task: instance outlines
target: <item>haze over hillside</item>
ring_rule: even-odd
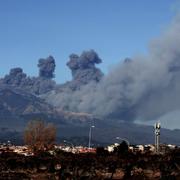
[[[135,43],[134,48],[138,45],[139,40],[144,37],[144,33],[139,34],[135,26],[131,24],[131,35],[139,37],[134,41],[128,35],[123,47],[118,47],[120,38],[117,39],[118,33],[115,37],[111,28],[116,29],[116,26],[112,26],[115,19],[118,24],[119,36],[124,29],[129,29],[126,25],[133,22],[128,20],[123,16],[122,22],[126,22],[124,26],[119,26],[120,12],[118,8],[123,8],[124,3],[117,1],[113,3],[102,3],[93,1],[87,6],[81,2],[66,4],[66,2],[57,2],[50,4],[42,12],[41,5],[35,7],[32,0],[29,4],[30,9],[24,9],[22,14],[18,10],[25,6],[27,8],[25,4],[20,5],[12,3],[4,3],[6,11],[0,11],[3,15],[6,14],[9,19],[9,25],[3,22],[8,31],[2,30],[7,36],[12,35],[5,33],[13,30],[14,37],[27,37],[27,42],[31,44],[30,48],[26,47],[28,50],[37,46],[37,50],[45,52],[44,46],[55,47],[64,55],[67,51],[63,51],[62,46],[72,51],[67,60],[66,66],[70,71],[71,75],[71,79],[64,83],[58,83],[54,80],[60,70],[58,66],[60,58],[57,60],[53,50],[48,50],[46,56],[37,60],[37,63],[29,63],[28,58],[28,54],[21,50],[22,54],[26,54],[27,58],[23,59],[21,62],[25,61],[29,64],[28,68],[34,71],[36,64],[39,73],[35,76],[30,75],[20,66],[11,68],[4,77],[0,77],[0,128],[22,131],[28,120],[35,118],[39,118],[49,121],[54,122],[61,130],[64,134],[75,135],[74,133],[84,136],[92,123],[96,123],[99,128],[99,134],[109,133],[111,137],[119,134],[115,126],[125,128],[122,135],[130,137],[135,133],[134,137],[143,136],[144,132],[142,128],[147,128],[148,133],[147,138],[152,132],[152,127],[142,125],[152,125],[157,121],[161,121],[162,127],[169,129],[180,129],[180,123],[179,119],[180,111],[180,39],[179,35],[180,29],[180,15],[174,17],[168,27],[164,28],[159,37],[153,39],[149,44],[148,52],[144,55],[139,54],[126,58],[113,66],[108,73],[103,72],[104,70],[101,65],[104,63],[104,57],[102,53],[108,50],[114,54],[116,47],[118,55],[127,49],[126,44]],[[34,17],[32,21],[28,21],[28,17],[25,22],[31,22],[34,26],[34,22],[40,22],[36,24],[38,35],[33,43],[27,34],[32,31],[28,23],[29,30],[24,24],[21,33],[17,30],[20,26],[12,26],[12,17],[11,13],[16,15],[17,21],[19,12],[22,18],[27,17],[27,14]],[[164,140],[178,142],[179,130],[165,130]],[[16,40],[9,44],[13,46],[13,50],[5,51],[8,55],[16,51],[16,47],[22,47],[23,43],[18,44],[19,41]],[[106,10],[99,20],[106,20],[105,16],[109,16],[108,22],[98,21],[92,12],[100,13],[105,7]],[[51,19],[45,18],[46,25],[41,27],[41,21],[36,21],[41,14],[44,17],[48,17],[55,13]],[[60,33],[63,41],[61,45],[57,43],[51,44],[50,36],[59,42],[58,33]],[[60,27],[60,32],[55,32],[59,21],[65,26]],[[144,2],[136,1],[135,5],[140,5],[144,12]],[[45,39],[43,33],[47,34],[47,29],[53,33]],[[96,35],[97,30],[96,26],[101,28],[101,26],[106,27]],[[144,28],[152,22],[145,20],[142,28]],[[78,22],[81,16],[82,19],[79,25],[70,20],[72,19]],[[84,45],[84,49],[81,48],[81,53],[77,47],[80,44]],[[101,11],[96,6],[92,6],[94,3],[102,7]],[[82,35],[86,39],[83,41],[78,41]],[[96,43],[101,42],[101,48],[97,48]],[[166,2],[162,2],[161,6],[157,3],[161,9]],[[71,129],[81,128],[80,132]],[[58,9],[64,7],[68,8],[62,11]],[[130,16],[128,5],[128,11],[124,13]],[[96,41],[105,31],[106,33],[97,41]],[[5,50],[7,41],[3,41]],[[131,12],[137,9],[132,6]],[[14,9],[11,12],[6,10],[10,8]],[[145,12],[143,17],[141,14],[140,19],[147,15]],[[38,14],[33,14],[31,8]],[[155,8],[154,3],[148,2]],[[115,11],[108,11],[113,7]],[[115,38],[113,42],[109,36]],[[161,12],[158,8],[158,17]],[[89,11],[91,6],[94,11]],[[76,10],[73,16],[71,15],[74,10]],[[115,18],[110,18],[109,13]],[[66,43],[66,38],[71,40]],[[11,42],[12,36],[7,42]],[[32,32],[37,33],[35,28]],[[103,49],[108,46],[110,49]],[[37,45],[40,41],[42,45]],[[114,59],[109,59],[109,61],[114,61]],[[64,130],[69,128],[69,132]],[[168,140],[169,135],[172,139]],[[68,36],[65,31],[69,32]],[[1,59],[6,62],[5,58]],[[45,1],[43,5],[47,5]],[[151,16],[155,14],[151,12]],[[106,130],[109,126],[110,130]],[[60,20],[56,17],[61,17]]]
[[[94,65],[102,61],[94,50],[89,51],[85,51],[79,56],[74,54],[70,55],[70,59],[66,65],[72,70],[72,80],[67,82],[64,84],[57,84],[53,79],[55,75],[54,71],[56,66],[54,58],[50,56],[44,59],[39,59],[38,67],[39,67],[39,77],[30,77],[25,74],[22,69],[18,67],[11,69],[9,73],[4,78],[0,79],[0,101],[1,105],[0,110],[0,116],[1,120],[0,125],[1,129],[7,128],[1,132],[4,139],[9,139],[10,131],[16,131],[21,134],[27,122],[32,119],[43,119],[55,123],[58,130],[58,136],[67,138],[78,137],[88,137],[88,129],[90,124],[96,124],[96,127],[94,131],[94,136],[96,136],[96,141],[106,143],[116,140],[113,138],[119,136],[126,137],[133,143],[153,143],[153,131],[152,127],[137,125],[133,123],[136,118],[136,108],[131,107],[131,102],[127,94],[132,92],[128,90],[129,87],[133,87],[136,82],[133,76],[129,73],[128,69],[132,70],[133,68],[137,68],[136,64],[138,60],[125,59],[124,63],[120,65],[120,70],[116,69],[106,76]],[[180,131],[172,131],[163,129],[163,141],[178,144],[179,142]],[[171,70],[171,71],[166,72],[172,75],[177,75],[178,71]],[[95,105],[94,109],[82,109],[93,106]],[[96,102],[101,103],[101,107],[96,106]],[[147,96],[143,96],[140,98],[147,98]],[[140,138],[142,135],[145,139]],[[126,78],[127,75],[131,77]],[[122,73],[120,77],[119,73]]]
[[[98,68],[95,66],[103,61],[97,53],[93,50],[83,51],[80,55],[74,54],[70,54],[67,64],[72,73],[72,80],[62,84],[57,84],[53,79],[55,75],[55,69],[56,65],[55,60],[51,55],[46,58],[41,58],[38,63],[39,73],[39,77],[30,77],[25,74],[22,69],[18,67],[10,70],[9,74],[0,80],[0,84],[1,88],[10,88],[17,89],[28,92],[43,99],[49,104],[61,110],[76,112],[82,112],[91,114],[101,119],[109,121],[116,120],[116,121],[133,122],[137,120],[143,121],[156,120],[180,109],[180,95],[179,97],[180,85],[179,81],[180,75],[180,51],[179,47],[180,41],[178,34],[180,27],[180,19],[178,15],[172,22],[167,30],[157,39],[152,41],[148,56],[141,56],[125,59],[124,62],[119,64],[106,75]],[[180,122],[174,126],[179,129]]]

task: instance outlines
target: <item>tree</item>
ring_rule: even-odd
[[[127,142],[126,141],[122,141],[122,143],[114,149],[114,152],[118,154],[124,154],[128,152],[128,147],[129,149]]]
[[[53,148],[55,142],[56,136],[56,129],[54,125],[50,123],[45,123],[44,121],[40,120],[33,120],[28,123],[24,133],[24,140],[25,144],[27,144],[31,150],[35,152],[36,151],[40,151],[49,150]]]

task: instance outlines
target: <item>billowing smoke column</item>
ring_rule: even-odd
[[[55,77],[54,76],[55,65],[55,61],[53,57],[51,56],[47,57],[49,58],[44,59],[40,59],[39,62],[38,66],[40,69],[39,71],[40,77],[26,77],[28,76],[24,73],[22,68],[14,68],[10,70],[9,74],[4,77],[5,78],[0,79],[0,87],[3,87],[12,89],[12,87],[15,91],[17,89],[28,92],[30,93],[39,95],[40,94],[46,93],[51,90],[55,88],[55,83],[51,78]]]
[[[72,91],[69,89],[66,91],[61,91],[51,92],[47,97],[47,101],[60,108],[73,111],[86,112],[106,118],[130,121],[134,121],[136,119],[149,120],[157,118],[169,112],[180,110],[180,54],[180,38],[179,34],[180,30],[180,18],[176,18],[173,22],[170,27],[162,36],[151,43],[149,55],[147,56],[140,56],[132,58],[134,60],[126,59],[125,62],[118,65],[107,75],[102,78],[99,83],[92,82],[84,86],[79,91]],[[78,71],[81,71],[81,68],[94,67],[94,63],[100,62],[99,58],[95,58],[84,52],[80,57],[74,54],[70,56],[70,61],[68,65],[72,70],[73,78],[77,79],[78,75]],[[81,63],[82,58],[84,63]]]
[[[39,66],[39,76],[43,78],[47,78],[49,79],[54,78],[54,74],[55,68],[56,64],[55,66],[55,61],[53,57],[51,56],[50,56],[45,59],[39,59],[38,68]]]
[[[29,78],[23,72],[21,68],[16,68],[11,70],[9,75],[5,76],[5,78],[0,80],[0,84],[14,85],[19,88],[39,95],[44,93],[43,98],[48,102],[58,108],[70,111],[81,112],[87,112],[105,119],[122,120],[130,122],[137,119],[144,120],[153,120],[174,111],[180,111],[180,38],[179,34],[180,30],[180,19],[178,16],[172,23],[168,30],[160,37],[151,42],[149,54],[146,56],[136,56],[131,59],[129,58],[120,63],[105,76],[103,74],[95,65],[101,63],[101,61],[96,52],[92,50],[83,52],[80,56],[75,54],[70,55],[70,59],[67,65],[72,70],[72,80],[64,84],[56,85],[52,78],[54,77],[55,63],[54,58],[50,56],[46,59],[39,60],[39,77]]]
[[[77,80],[81,81],[85,83],[89,83],[91,80],[98,81],[102,78],[103,74],[99,69],[95,67],[95,64],[98,64],[102,62],[102,61],[94,50],[89,50],[91,51],[85,51],[79,56],[75,54],[72,54],[71,53],[69,63],[68,61],[67,65],[72,71],[73,80]]]
[[[75,54],[71,54],[69,57],[70,59],[67,65],[71,70],[72,72],[72,77],[73,77],[72,81],[67,84],[67,86],[71,87],[71,89],[78,89],[83,85],[87,84],[93,81],[95,82],[99,82],[102,79],[103,75],[103,74],[100,69],[99,69],[94,65],[102,62],[97,53],[93,50],[88,50],[90,51],[85,51],[79,56]]]
[[[3,80],[3,83],[13,85],[17,85],[17,86],[21,84],[25,81],[26,77],[26,76],[25,72],[24,74],[22,68],[21,68],[17,67],[19,68],[14,68],[10,70],[9,75],[6,75]]]

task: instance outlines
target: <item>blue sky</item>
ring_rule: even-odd
[[[22,67],[27,74],[35,77],[38,73],[37,65],[38,59],[53,55],[56,61],[56,80],[61,83],[71,79],[71,74],[69,70],[65,65],[68,60],[68,56],[72,53],[80,54],[83,50],[94,49],[104,61],[99,67],[106,73],[110,67],[126,57],[130,57],[136,54],[142,53],[146,53],[149,41],[161,33],[171,20],[175,13],[172,8],[176,2],[175,0],[94,0],[0,0],[0,75],[1,77],[8,73],[10,68],[15,67]]]

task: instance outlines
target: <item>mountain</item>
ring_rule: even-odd
[[[18,129],[19,128],[21,129],[25,124],[27,119],[31,117],[32,116],[37,116],[37,118],[43,115],[53,115],[53,108],[49,105],[45,103],[40,99],[39,98],[28,93],[26,93],[22,91],[17,92],[10,89],[3,89],[1,90],[0,91],[0,117],[1,121],[0,126],[3,127],[1,126],[9,127],[10,129],[13,127]]]
[[[116,137],[120,137],[128,139],[132,143],[153,143],[154,139],[154,131],[152,126],[138,125],[133,123],[117,122],[109,121],[96,118],[89,114],[83,113],[77,113],[60,110],[51,106],[45,102],[41,99],[33,95],[26,92],[8,89],[0,89],[0,120],[0,141],[11,140],[14,142],[18,142],[18,138],[22,143],[22,134],[26,125],[29,120],[34,119],[42,119],[46,121],[54,123],[57,128],[58,141],[60,139],[71,139],[71,142],[78,138],[80,139],[84,138],[88,143],[89,130],[91,125],[96,125],[92,130],[92,141],[105,144],[117,142]],[[161,138],[161,142],[167,143],[171,143],[180,144],[179,138],[180,136],[180,130],[174,130],[162,129]]]
[[[8,137],[14,137],[21,138],[24,129],[28,121],[34,119],[40,119],[54,123],[57,128],[59,139],[76,137],[88,139],[89,129],[92,124],[95,124],[95,128],[93,128],[93,135],[97,142],[110,143],[114,142],[116,136],[126,138],[133,143],[153,143],[154,139],[154,131],[152,126],[137,125],[133,122],[137,119],[148,120],[157,119],[170,112],[179,109],[180,105],[179,92],[180,89],[179,82],[180,73],[179,68],[179,60],[172,58],[171,62],[165,61],[160,62],[157,70],[154,65],[131,59],[125,59],[124,63],[120,64],[106,75],[96,66],[103,61],[93,49],[88,51],[84,51],[79,55],[75,54],[71,54],[67,63],[72,75],[72,79],[64,84],[58,84],[54,81],[56,64],[55,59],[51,56],[39,59],[38,63],[39,75],[35,77],[27,76],[21,67],[12,68],[9,73],[0,79],[0,140],[4,140]],[[161,141],[167,143],[174,143],[179,144],[180,140],[180,130],[174,130],[162,129]],[[157,63],[160,57],[156,57]]]
[[[17,90],[5,89],[0,89],[0,127],[11,129],[22,130],[27,123],[27,121],[34,119],[43,119],[43,120],[51,122],[56,123],[57,127],[60,124],[71,124],[73,123],[80,124],[87,121],[92,119],[92,116],[89,115],[84,113],[79,113],[67,112],[60,109],[55,108],[52,106],[46,103],[45,101],[38,97],[29,93],[22,91],[15,89]]]
[[[154,144],[154,130],[153,126],[141,125],[136,124],[132,123],[126,123],[122,122],[118,123],[109,123],[102,121],[97,121],[99,120],[95,121],[95,127],[91,129],[92,131],[92,144],[98,145],[99,144],[111,144],[116,142],[120,142],[120,140],[117,140],[116,137],[120,137],[120,138],[128,140],[131,144]],[[83,136],[85,141],[84,145],[85,144],[88,145],[89,132],[90,128],[90,124],[87,123],[83,126],[60,126],[58,129],[58,137],[61,139],[68,139],[72,142],[77,142],[76,138],[81,140]],[[180,130],[171,130],[163,128],[161,128],[161,132],[160,141],[162,143],[173,144],[180,145],[179,136],[180,138]]]

